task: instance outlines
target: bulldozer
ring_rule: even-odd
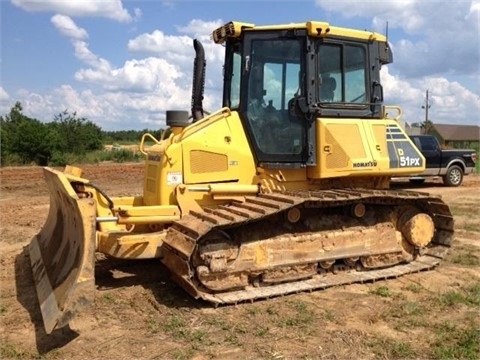
[[[390,187],[390,178],[421,172],[425,167],[425,159],[402,129],[399,120],[402,113],[400,106],[385,105],[380,76],[381,67],[392,62],[392,52],[386,37],[380,33],[334,26],[320,21],[261,26],[233,21],[213,30],[211,39],[225,48],[222,108],[209,114],[203,107],[206,62],[203,44],[195,39],[191,109],[166,111],[166,130],[159,139],[147,132],[142,136],[139,147],[145,158],[143,195],[112,197],[83,176],[80,168],[67,165],[63,171],[45,167],[44,174],[50,193],[50,209],[45,225],[29,244],[29,255],[46,332],[66,326],[75,315],[93,302],[95,287],[95,253],[122,259],[159,259],[159,271],[164,271],[190,295],[214,305],[232,304],[339,285],[385,279],[433,268],[438,265],[452,243],[454,226],[451,211],[439,196]]]

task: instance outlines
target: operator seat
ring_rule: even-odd
[[[334,78],[327,76],[322,76],[321,80],[320,91],[320,101],[325,102],[332,102],[334,98],[334,92],[336,88],[336,81]]]

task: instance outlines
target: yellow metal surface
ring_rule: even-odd
[[[176,218],[180,216],[180,212],[179,211],[178,206],[170,205],[171,206],[165,205],[160,206],[140,206],[124,208],[122,207],[119,208],[119,212],[121,216],[126,218],[131,217],[146,217],[150,216],[163,217],[161,216],[168,217],[172,217]],[[117,205],[117,203],[114,204]]]
[[[244,28],[249,28],[254,27],[254,24],[249,23],[245,23],[233,21],[234,22],[229,22],[218,28],[213,31],[211,36],[214,42],[218,44],[222,43],[229,37],[238,37],[241,33]]]
[[[174,191],[176,186],[183,182],[183,173],[182,150],[181,145],[172,142],[175,135],[171,134],[168,138],[164,139],[159,145],[154,145],[148,149],[145,164],[145,171],[143,191],[143,201],[145,206],[166,205],[171,205],[171,195]]]
[[[68,174],[73,176],[80,177],[82,176],[82,172],[81,168],[75,167],[76,166],[66,165],[65,170],[64,168],[64,173]]]
[[[230,184],[208,184],[209,192],[214,195],[221,194],[235,194],[233,195],[242,194],[254,194],[258,193],[258,185]]]
[[[114,233],[102,232],[97,233],[98,251],[117,258],[132,259],[148,259],[161,257],[161,246],[166,235],[166,230],[161,230],[161,231],[146,233],[138,233],[118,232]]]
[[[176,156],[184,161],[181,174],[184,184],[191,184],[233,182],[244,184],[251,184],[256,172],[254,161],[241,121],[237,113],[224,108],[186,127],[182,133],[172,138],[172,144],[167,148],[166,152],[175,150]],[[164,166],[162,173],[166,171]],[[197,198],[200,202],[203,199]]]
[[[307,174],[310,179],[322,179],[339,177],[362,176],[372,177],[377,176],[392,176],[400,174],[407,174],[422,171],[425,165],[423,156],[414,145],[395,120],[387,119],[382,121],[374,120],[369,120],[325,118],[318,118],[316,122],[316,140],[319,145],[317,151],[316,166],[308,167]],[[389,153],[389,145],[393,152]]]
[[[177,215],[151,215],[143,216],[129,217],[125,217],[119,214],[117,221],[118,224],[132,225],[139,224],[163,224],[172,222],[180,219],[180,210]]]
[[[94,263],[95,241],[95,207],[94,200],[90,198],[79,198],[69,183],[69,175],[49,168],[44,168],[44,175],[50,194],[50,207],[48,217],[42,229],[31,241],[29,248],[32,269],[46,332],[50,333],[56,328],[64,326],[74,315],[92,302],[94,297]]]
[[[310,36],[317,36],[321,37],[330,36],[348,37],[373,41],[386,41],[386,37],[379,33],[369,31],[352,29],[348,28],[334,26],[330,26],[328,22],[314,21],[310,21],[299,23],[276,24],[268,25],[256,26],[253,24],[238,22],[233,21],[226,24],[212,32],[212,39],[217,43],[222,43],[229,37],[240,37],[243,31],[256,30],[254,31],[265,30],[300,29],[306,29]]]
[[[172,134],[158,144],[148,149],[145,165],[144,192],[143,200],[145,206],[166,205],[176,205],[172,196],[177,186],[181,184],[213,183],[218,182],[234,182],[250,184],[256,172],[249,145],[237,112],[232,112],[226,107],[186,127],[178,134]],[[195,197],[194,201],[202,201],[202,197]]]

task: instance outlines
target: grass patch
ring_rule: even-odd
[[[366,345],[372,350],[372,352],[380,358],[389,359],[406,359],[415,357],[417,354],[410,344],[405,342],[389,338],[374,338],[374,339],[367,341]]]
[[[395,317],[402,318],[406,316],[418,316],[426,313],[427,312],[424,305],[414,301],[404,301],[400,306],[396,307],[392,310],[395,314]]]
[[[449,291],[441,294],[438,299],[439,303],[443,306],[451,307],[457,304],[465,303],[465,299],[464,295],[457,291],[453,290]]]
[[[369,290],[369,293],[383,297],[389,297],[392,295],[388,287],[386,286],[379,286],[377,287]]]
[[[230,332],[225,335],[225,342],[227,342],[229,344],[237,346],[241,345],[241,343],[242,343],[237,335],[233,333]]]
[[[207,331],[203,328],[193,328],[187,324],[186,320],[182,316],[178,314],[171,314],[159,322],[160,327],[168,334],[172,336],[176,340],[185,340],[189,342],[190,346],[194,349],[198,349],[202,345],[211,343],[207,337]],[[152,322],[152,320],[147,320],[147,325],[156,330],[157,322]],[[152,326],[149,325],[149,322],[151,322]]]
[[[471,284],[466,287],[466,291],[467,295],[466,296],[466,300],[471,304],[480,306],[480,282],[476,282]]]
[[[458,304],[463,304],[469,306],[480,306],[480,282],[475,282],[463,288],[458,291],[454,290],[448,291],[441,294],[436,298],[437,303],[445,307],[449,307],[454,306]]]
[[[449,261],[455,264],[470,266],[480,266],[480,256],[475,253],[479,251],[475,246],[469,245],[465,245],[465,246],[457,248],[454,251],[448,258]]]
[[[149,317],[145,322],[150,332],[155,334],[158,333],[161,327],[159,322],[154,318],[153,317]]]
[[[162,323],[162,327],[165,332],[171,335],[175,338],[185,338],[189,334],[189,330],[186,326],[185,320],[180,316],[176,314],[172,314]]]
[[[268,333],[269,329],[267,326],[258,326],[254,331],[254,335],[260,337],[264,336]]]
[[[103,294],[102,295],[101,297],[104,302],[112,304],[116,302],[116,300],[113,294],[108,292]]]
[[[10,343],[5,342],[4,338],[0,342],[0,359],[40,359],[41,357],[37,355],[37,356],[34,355],[25,351]]]
[[[467,328],[461,329],[449,322],[445,322],[435,326],[435,331],[436,337],[435,341],[432,345],[433,354],[435,359],[445,360],[448,359],[478,359],[480,352],[480,328],[471,323]]]
[[[474,254],[470,253],[464,253],[462,254],[457,254],[453,255],[450,261],[455,264],[461,265],[472,266],[480,266],[480,257]]]
[[[175,348],[175,349],[171,351],[172,358],[178,360],[182,360],[191,359],[195,351],[194,350],[192,347],[184,347],[182,348]]]
[[[266,312],[269,315],[278,315],[278,310],[273,306],[271,305],[267,307]]]
[[[403,289],[407,290],[413,293],[419,293],[423,290],[423,286],[417,283],[412,282],[403,287]]]
[[[204,322],[209,325],[213,327],[217,327],[224,331],[229,330],[232,328],[232,324],[230,323],[226,320],[215,315],[214,316],[210,316],[206,318],[205,318]]]
[[[466,222],[459,228],[463,230],[468,231],[474,232],[479,231],[479,225],[478,223],[474,223]]]
[[[298,300],[288,301],[287,304],[291,310],[281,314],[283,315],[278,319],[278,324],[283,327],[300,327],[305,328],[309,325],[313,323],[315,318],[315,314],[313,310],[309,308],[305,302]]]
[[[465,205],[467,204],[463,204],[461,205],[451,205],[450,208],[452,215],[457,216],[470,216],[478,211],[478,206],[475,204]]]
[[[323,314],[323,318],[328,321],[334,321],[336,320],[336,316],[334,311],[330,309],[326,309]]]
[[[407,300],[397,304],[395,303],[382,313],[382,318],[392,324],[393,328],[400,331],[416,327],[428,327],[429,325],[427,318],[428,312],[424,304],[414,301]]]

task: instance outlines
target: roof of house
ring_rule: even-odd
[[[476,125],[463,125],[441,124],[433,124],[434,127],[439,134],[444,140],[455,141],[455,140],[462,141],[467,141],[465,140],[474,141],[480,141],[480,126]]]

